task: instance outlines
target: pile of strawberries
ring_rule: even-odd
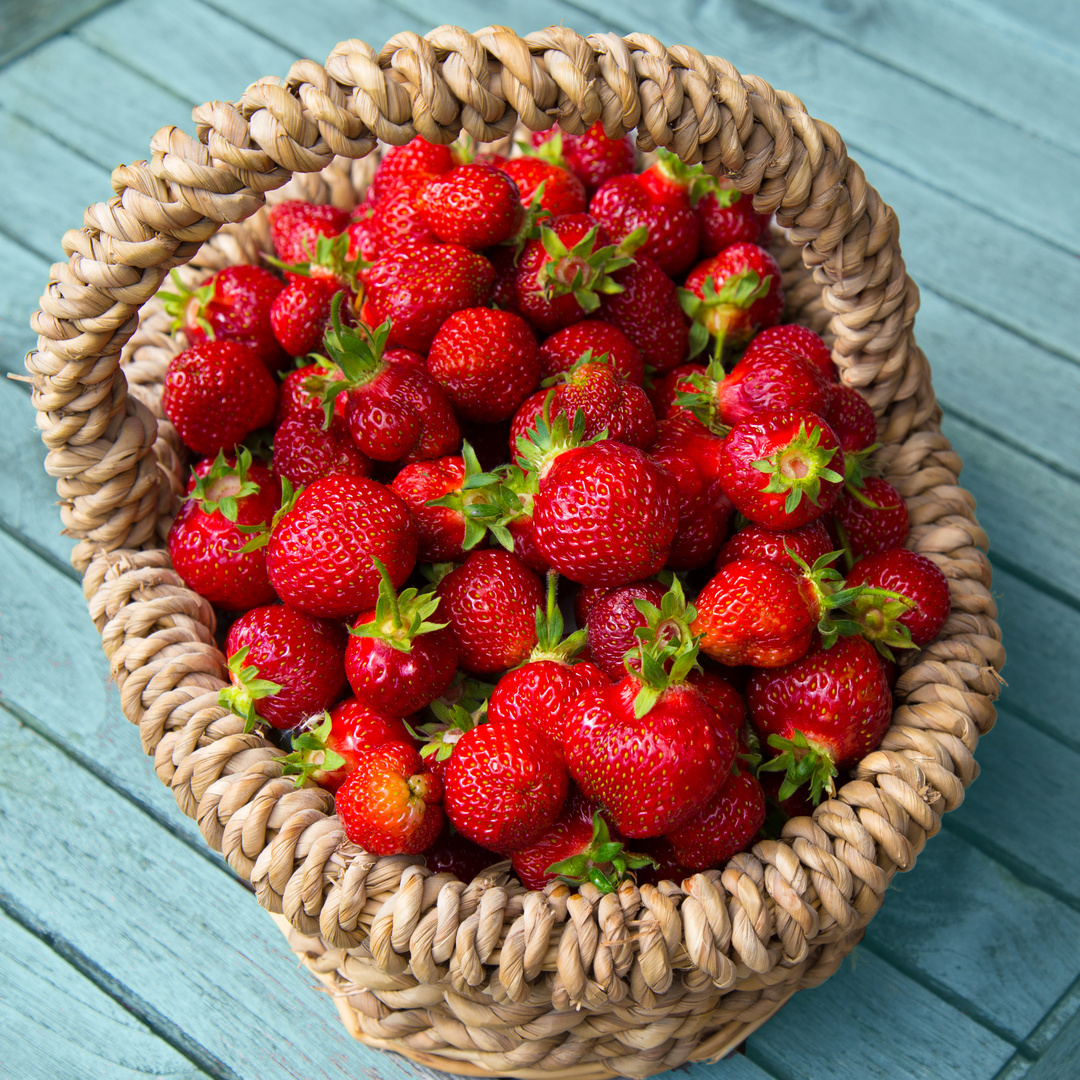
[[[513,159],[416,141],[387,151],[355,211],[288,200],[268,211],[276,257],[263,266],[232,266],[165,299],[188,346],[168,366],[162,407],[197,460],[168,544],[177,572],[222,612],[231,681],[221,703],[289,745],[286,770],[332,790],[348,838],[373,854],[424,853],[429,866],[467,878],[503,857],[531,889],[560,876],[611,890],[626,872],[655,881],[715,866],[812,807],[883,738],[891,717],[896,650],[922,647],[941,631],[949,612],[949,585],[934,561],[905,549],[909,517],[899,493],[873,471],[876,419],[858,392],[839,385],[828,347],[806,327],[784,324],[780,270],[769,251],[769,221],[728,185],[666,154],[638,175],[630,139],[608,139],[598,126],[581,136],[540,134]]]

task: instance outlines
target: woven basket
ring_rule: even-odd
[[[127,715],[177,801],[289,934],[291,943],[332,990],[345,1023],[356,1038],[458,1074],[579,1079],[652,1075],[691,1060],[718,1059],[766,1020],[796,991],[827,978],[861,937],[895,871],[907,869],[978,771],[972,755],[979,735],[992,727],[1002,654],[983,531],[975,521],[973,498],[956,484],[961,462],[941,432],[927,364],[911,333],[919,297],[900,256],[897,222],[829,125],[810,118],[799,99],[684,45],[667,49],[650,36],[579,35],[557,26],[523,38],[500,26],[471,34],[445,25],[425,36],[398,34],[379,53],[357,39],[338,44],[324,66],[300,60],[285,79],[257,81],[237,103],[210,102],[195,109],[196,139],[171,126],[153,136],[151,160],[116,169],[113,199],[88,207],[82,229],[69,231],[33,324],[40,342],[27,361],[66,533],[80,539],[73,555]],[[161,381],[175,346],[153,297],[171,268],[256,260],[269,246],[262,209],[268,193],[352,204],[378,139],[400,145],[416,135],[448,143],[463,129],[481,143],[505,138],[516,124],[580,133],[599,118],[612,136],[636,128],[641,151],[663,146],[730,179],[762,211],[775,211],[789,317],[826,335],[845,384],[860,388],[879,417],[880,463],[906,499],[912,523],[909,545],[935,559],[951,581],[952,614],[942,635],[901,674],[889,733],[834,798],[718,870],[602,897],[591,885],[528,892],[500,865],[470,883],[427,872],[420,857],[373,857],[346,841],[329,793],[282,776],[281,751],[216,704],[228,673],[215,639],[215,612],[173,572],[163,541],[183,482],[182,447],[159,409]]]

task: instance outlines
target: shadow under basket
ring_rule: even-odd
[[[196,137],[165,127],[151,140],[151,158],[113,172],[114,198],[87,208],[82,229],[69,231],[32,324],[40,341],[27,362],[66,532],[80,540],[72,555],[130,721],[176,800],[287,933],[291,945],[331,990],[345,1024],[356,1039],[456,1074],[575,1080],[649,1076],[685,1062],[720,1058],[771,1016],[795,991],[821,983],[859,941],[896,870],[906,870],[979,771],[973,757],[979,735],[992,728],[1002,653],[984,534],[975,519],[973,498],[956,483],[962,463],[941,433],[929,368],[912,335],[919,293],[904,271],[895,215],[867,182],[834,128],[809,116],[799,99],[686,46],[666,48],[650,36],[580,35],[558,26],[522,38],[502,27],[470,33],[444,25],[425,36],[399,34],[379,52],[354,38],[337,46],[324,65],[299,60],[284,80],[257,81],[237,103],[210,102],[195,109]],[[174,572],[163,542],[185,482],[185,451],[159,408],[162,380],[176,345],[155,294],[174,267],[191,281],[229,262],[257,262],[269,244],[263,204],[291,196],[351,207],[369,178],[377,142],[453,141],[463,130],[480,143],[506,139],[516,126],[580,133],[599,119],[613,137],[635,129],[642,153],[662,146],[729,179],[777,222],[774,251],[783,267],[788,318],[824,334],[843,382],[861,390],[879,418],[879,465],[905,498],[912,524],[908,546],[933,558],[951,582],[952,613],[941,635],[903,668],[889,733],[834,797],[723,867],[655,887],[626,881],[615,894],[557,884],[530,893],[500,864],[468,883],[426,870],[422,857],[375,857],[346,840],[328,792],[282,775],[282,751],[216,703],[229,674],[215,639],[215,611]]]

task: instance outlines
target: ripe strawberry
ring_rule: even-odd
[[[911,643],[920,648],[930,643],[942,630],[952,609],[948,579],[936,563],[925,555],[903,548],[894,548],[873,553],[857,561],[848,577],[848,587],[868,586],[901,594],[907,602],[898,606],[890,603],[887,597],[863,596],[856,601],[856,616],[862,625],[864,635],[873,641],[903,647],[904,643],[894,638],[903,628],[909,632]]]
[[[532,155],[524,155],[506,161],[498,166],[517,184],[522,205],[527,208],[531,206],[535,197],[539,192],[539,206],[553,216],[586,212],[587,198],[584,185],[580,179],[567,169]]]
[[[739,851],[747,848],[765,821],[766,803],[762,786],[752,773],[743,770],[728,777],[709,803],[693,817],[677,828],[666,832],[666,837],[672,844],[676,860],[687,869],[698,871],[721,865]]]
[[[833,389],[832,399],[826,411],[822,414],[837,435],[845,454],[851,454],[868,449],[877,442],[877,420],[869,404],[855,388],[838,384]]]
[[[760,348],[777,346],[787,349],[811,363],[831,382],[835,382],[837,378],[837,369],[832,360],[831,351],[822,338],[812,330],[797,324],[780,324],[762,329],[754,336],[743,355],[742,360],[752,358]]]
[[[344,660],[346,634],[337,622],[313,617],[282,604],[275,604],[249,610],[233,623],[226,640],[231,686],[220,692],[219,703],[248,721],[249,727],[259,721],[280,729],[292,728],[308,717],[331,707],[346,688]]]
[[[671,277],[682,276],[697,259],[700,236],[700,226],[688,203],[684,206],[655,201],[643,175],[627,173],[607,180],[590,199],[589,213],[599,221],[614,241],[619,242],[641,227],[647,230],[648,238],[641,247],[641,253],[651,258]]]
[[[775,325],[783,314],[784,302],[779,265],[767,251],[755,244],[740,243],[731,246],[698,264],[688,275],[680,297],[685,313],[695,321],[691,333],[691,355],[695,355],[704,348],[710,335],[714,340],[714,357],[721,360],[726,347],[736,347],[749,341],[757,329]]]
[[[263,267],[248,265],[229,265],[208,278],[196,290],[187,289],[174,270],[173,278],[177,293],[160,292],[166,312],[174,317],[173,330],[183,329],[189,346],[209,340],[230,340],[252,349],[271,373],[275,373],[284,358],[272,329],[271,313],[273,302],[285,287],[279,277]]]
[[[479,160],[457,167],[428,183],[420,196],[422,213],[429,226],[442,241],[461,245],[476,250],[500,244],[514,236],[523,222],[525,213],[518,186],[508,174],[492,165]]]
[[[428,591],[420,592],[411,588],[397,594],[382,563],[375,559],[380,578],[378,598],[375,609],[361,614],[351,629],[345,656],[346,673],[353,692],[359,700],[385,713],[403,716],[418,711],[443,694],[451,685],[457,665],[458,651],[454,636],[445,623],[428,621],[441,602]]]
[[[402,718],[381,713],[353,698],[348,698],[320,717],[312,717],[295,729],[291,738],[293,751],[284,760],[285,775],[295,775],[297,787],[309,778],[329,791],[335,791],[355,768],[365,751],[389,741],[409,743],[410,736]]]
[[[892,702],[885,671],[872,645],[859,636],[840,639],[829,649],[818,645],[801,659],[777,670],[753,672],[747,685],[746,700],[754,726],[780,754],[761,766],[766,771],[786,771],[788,777],[779,794],[783,800],[809,779],[813,802],[817,803],[823,791],[835,794],[833,778],[839,770],[853,765],[878,746],[891,720]]]
[[[614,371],[630,382],[640,386],[644,379],[644,361],[639,348],[625,334],[612,324],[599,319],[588,319],[565,326],[548,337],[540,346],[541,378],[545,380],[572,368],[587,351],[596,357],[606,354]]]
[[[371,262],[404,246],[439,243],[438,238],[429,223],[424,211],[424,193],[433,178],[424,174],[401,178],[394,186],[373,208],[369,233],[359,241],[359,246]]]
[[[288,264],[297,264],[307,262],[314,256],[320,237],[336,237],[344,232],[349,223],[349,215],[345,211],[327,204],[314,204],[301,200],[288,200],[270,207],[267,213],[271,239],[279,259]]]
[[[459,413],[472,421],[493,422],[509,418],[539,382],[540,368],[537,344],[529,325],[519,315],[476,306],[456,312],[445,321],[433,339],[428,357],[429,371],[445,391]]]
[[[277,341],[288,355],[296,357],[305,356],[319,349],[323,341],[323,336],[329,324],[332,294],[320,279],[298,275],[276,296],[270,310],[270,323]]]
[[[522,663],[537,643],[535,612],[544,602],[544,592],[538,577],[516,555],[500,550],[473,551],[462,565],[450,571],[440,582],[436,590],[441,602],[440,617],[448,621],[459,644],[459,664],[468,670],[481,674],[502,671]]]
[[[742,732],[748,719],[745,703],[740,692],[726,676],[710,670],[690,670],[685,681],[697,689],[717,714],[718,722],[737,735]]]
[[[313,482],[279,511],[266,543],[268,576],[278,594],[287,603],[311,615],[346,619],[375,606],[380,578],[372,559],[382,560],[396,589],[401,586],[411,573],[416,559],[417,526],[407,506],[393,491],[370,479],[338,475]]]
[[[361,451],[354,441],[346,423],[336,415],[332,418],[330,428],[324,428],[322,412],[296,411],[282,420],[273,435],[273,469],[276,477],[288,479],[295,488],[303,487],[317,480],[334,475],[370,476],[373,470],[372,462]]]
[[[456,310],[484,305],[490,297],[495,278],[494,268],[484,257],[459,245],[439,244],[404,246],[380,258],[367,273],[366,293],[362,314],[368,326],[376,326],[388,320],[392,323],[390,342],[425,354],[439,328]]]
[[[878,477],[866,476],[858,486],[849,482],[833,507],[830,527],[842,547],[848,551],[852,560],[880,551],[903,546],[909,533],[909,515],[901,495],[891,484]]]
[[[603,296],[597,313],[599,317],[615,325],[640,348],[646,363],[662,374],[682,363],[687,358],[690,336],[690,324],[681,307],[676,286],[657,264],[646,256],[637,255],[632,266],[614,273],[613,280],[623,291]]]
[[[792,529],[808,523],[828,511],[839,498],[844,486],[844,455],[832,430],[817,414],[801,409],[766,410],[734,427],[725,439],[722,454],[721,479],[725,492],[738,510],[752,521],[771,528]]]
[[[707,367],[696,362],[678,365],[659,377],[653,376],[646,390],[658,420],[662,421],[678,414],[692,415],[678,403],[678,398],[681,393],[694,393],[698,390],[693,380],[695,376],[706,377]],[[698,421],[703,430],[705,426]]]
[[[416,136],[408,143],[401,146],[391,146],[385,149],[369,186],[367,198],[376,205],[406,177],[418,177],[433,178],[444,174],[454,168],[457,164],[453,149],[446,145],[430,143],[421,136]]]
[[[276,409],[273,423],[275,427],[281,424],[285,418],[296,412],[305,412],[315,415],[322,421],[324,416],[322,398],[305,385],[313,376],[320,376],[319,382],[312,383],[313,387],[318,388],[320,382],[333,379],[343,379],[343,375],[336,365],[325,366],[311,363],[298,368],[288,373],[280,384]],[[343,395],[335,398],[335,415],[344,419],[347,397]]]
[[[184,501],[170,528],[167,541],[173,566],[188,586],[219,607],[236,612],[274,602],[277,598],[267,576],[263,551],[240,552],[246,539],[237,526],[251,526],[270,521],[281,501],[281,487],[264,463],[252,462],[250,453],[242,448],[237,458],[204,459],[193,469]]]
[[[701,247],[703,255],[711,256],[736,243],[751,242],[765,246],[768,242],[770,215],[754,212],[752,196],[742,195],[732,187],[719,187],[715,190],[706,192],[694,206],[701,230]]]
[[[466,518],[463,511],[445,505],[429,505],[434,501],[456,494],[460,497],[466,471],[464,457],[444,457],[434,460],[417,462],[405,465],[389,485],[408,505],[417,522],[419,533],[418,561],[422,563],[453,561],[463,561],[465,557]]]
[[[443,815],[439,800],[442,795],[442,785],[439,779],[426,770],[415,748],[405,742],[390,741],[368,750],[362,755],[355,768],[336,793],[335,807],[349,840],[375,855],[417,854],[434,842],[442,827]]]
[[[737,559],[754,558],[778,562],[791,568],[795,566],[787,551],[792,551],[811,567],[823,556],[833,551],[835,547],[821,518],[806,525],[792,530],[783,531],[771,529],[751,523],[738,531],[723,545],[717,558],[716,570]]]
[[[506,854],[532,843],[549,828],[559,814],[568,792],[567,770],[548,739],[529,722],[517,719],[480,725],[465,733],[458,742],[445,769],[445,809],[452,823],[465,837],[491,850]]]
[[[618,682],[626,673],[625,659],[628,651],[637,650],[640,643],[636,633],[636,629],[647,627],[648,619],[635,603],[640,600],[659,607],[667,590],[653,578],[605,590],[603,595],[594,600],[588,611],[587,626],[587,641],[593,661],[610,680]]]
[[[170,360],[164,382],[161,407],[186,446],[200,455],[213,456],[223,450],[230,451],[252,432],[270,422],[275,412],[277,387],[262,361],[250,348],[232,341],[206,341],[182,351]]]
[[[597,121],[582,135],[572,135],[556,127],[540,132],[533,132],[530,137],[533,147],[542,148],[541,157],[563,164],[581,180],[590,194],[608,179],[633,170],[635,161],[634,145],[629,136],[610,138],[605,133],[601,122]]]

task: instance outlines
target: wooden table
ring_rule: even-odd
[[[32,340],[26,324],[67,228],[80,225],[84,205],[107,196],[112,166],[146,156],[149,136],[164,123],[186,124],[194,103],[235,97],[257,76],[284,73],[298,55],[322,59],[339,39],[356,35],[378,46],[394,32],[452,21],[471,28],[503,20],[523,31],[561,20],[583,32],[640,30],[716,53],[802,97],[811,112],[837,126],[874,185],[898,211],[909,270],[923,290],[917,337],[930,357],[949,435],[966,462],[962,482],[976,495],[991,550],[1009,662],[999,724],[978,751],[983,774],[908,875],[898,878],[864,943],[824,987],[799,995],[748,1042],[746,1056],[688,1070],[696,1077],[790,1080],[932,1077],[936,1080],[1073,1080],[1080,1075],[1080,731],[1073,683],[1080,654],[1080,325],[1080,219],[1075,212],[1080,175],[1080,7],[1048,0],[677,0],[662,7],[640,0],[485,4],[475,0],[293,4],[275,0],[200,0],[24,3],[3,0],[0,16],[0,367],[17,372]],[[423,1069],[353,1043],[262,910],[176,809],[123,717],[60,528],[26,386],[4,379],[0,400],[0,738],[5,749],[0,774],[0,1078],[316,1078],[415,1076]]]

